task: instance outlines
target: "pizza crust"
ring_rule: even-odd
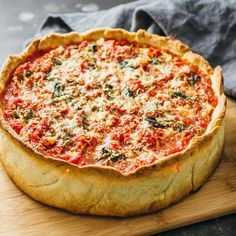
[[[213,171],[220,158],[224,140],[224,124],[223,120],[225,113],[226,99],[223,93],[223,84],[221,68],[217,67],[214,72],[206,60],[190,51],[189,47],[177,40],[167,37],[149,34],[142,30],[134,34],[121,29],[97,29],[81,34],[75,32],[63,35],[59,34],[53,34],[41,39],[37,39],[21,54],[17,56],[10,56],[0,74],[0,90],[1,94],[11,74],[17,66],[25,60],[27,56],[38,50],[45,50],[72,43],[77,43],[85,39],[96,39],[102,37],[106,38],[125,39],[129,41],[147,45],[161,47],[168,50],[193,64],[211,76],[214,91],[219,100],[205,134],[194,138],[184,151],[165,157],[150,166],[142,166],[133,172],[123,174],[113,167],[98,166],[94,165],[80,167],[63,161],[50,158],[44,158],[21,143],[16,135],[7,125],[3,118],[2,107],[0,111],[1,126],[0,131],[0,156],[3,165],[9,175],[19,188],[35,199],[48,205],[57,207],[77,213],[116,216],[127,216],[154,212],[178,201],[191,192],[199,188]]]

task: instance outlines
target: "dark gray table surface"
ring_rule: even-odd
[[[48,13],[62,13],[82,11],[91,11],[99,9],[106,9],[116,5],[128,2],[128,0],[93,0],[95,1],[77,0],[0,0],[0,64],[1,66],[8,55],[20,52],[22,50],[22,46],[25,40],[32,37]],[[231,215],[225,216],[218,218],[195,224],[159,234],[157,235],[166,236],[180,235],[178,236],[207,235],[217,236],[226,235],[236,235],[236,213]],[[10,234],[10,228],[9,230],[9,236]]]

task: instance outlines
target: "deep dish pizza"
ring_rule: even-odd
[[[1,73],[1,160],[8,173],[20,188],[34,198],[45,203],[79,213],[106,215],[125,216],[156,211],[180,199],[200,186],[213,170],[218,161],[223,143],[224,132],[223,119],[225,111],[225,98],[223,91],[221,70],[219,66],[213,71],[209,64],[201,57],[191,52],[187,46],[174,39],[149,34],[143,31],[132,33],[118,29],[99,29],[81,34],[73,33],[64,35],[56,34],[35,40],[20,56],[10,56]]]

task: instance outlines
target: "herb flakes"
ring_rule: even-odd
[[[97,51],[97,47],[96,44],[90,44],[88,47],[88,51],[94,53]]]
[[[19,119],[20,117],[15,109],[13,112],[13,116],[15,119]]]
[[[58,59],[59,58],[54,58],[53,61],[53,65],[62,65],[62,60]]]
[[[158,121],[155,117],[151,116],[152,117],[146,117],[145,119],[148,123],[150,125],[155,128],[164,128],[165,126],[165,125]]]
[[[171,91],[170,94],[175,96],[180,97],[186,100],[189,100],[189,97],[185,94],[181,92],[177,91]]]
[[[157,65],[163,63],[159,60],[161,59],[155,58],[151,58],[149,62],[148,63],[152,65]]]
[[[126,87],[124,88],[123,89],[123,93],[125,96],[134,98],[135,96],[134,92],[130,89],[131,88]]]
[[[101,156],[99,160],[106,159],[107,159],[107,162],[108,164],[110,160],[113,164],[114,163],[121,159],[126,159],[126,157],[123,153],[113,150],[109,148],[102,148]]]
[[[54,85],[54,95],[57,97],[64,95],[63,90],[64,92],[64,89],[62,85],[59,81],[56,81]]]
[[[121,60],[119,61],[118,62],[118,63],[120,67],[120,69],[127,68],[127,67],[131,67],[129,64],[129,62],[125,60]]]
[[[27,78],[32,77],[30,76],[34,73],[29,70],[26,70],[25,74]]]
[[[189,84],[189,85],[193,86],[197,83],[201,81],[201,77],[198,75],[194,73],[191,73],[191,74],[188,80],[187,80]]]

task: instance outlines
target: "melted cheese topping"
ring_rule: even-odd
[[[114,167],[125,173],[132,171],[142,165],[150,164],[163,157],[185,149],[193,137],[204,133],[211,119],[212,113],[217,103],[217,99],[211,87],[210,78],[199,70],[167,51],[150,47],[144,47],[124,41],[110,40],[101,39],[94,41],[84,41],[77,45],[61,46],[47,52],[39,52],[29,57],[24,64],[20,65],[15,71],[5,91],[3,102],[5,119],[22,140],[35,150],[44,155],[64,160],[81,166],[91,164]]]

